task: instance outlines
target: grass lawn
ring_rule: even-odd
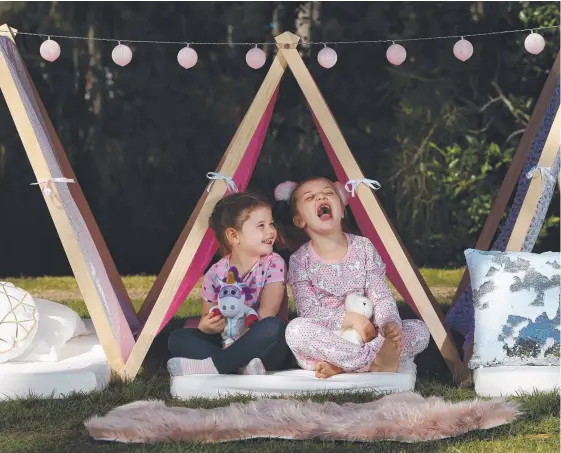
[[[219,444],[171,443],[152,445],[130,445],[101,443],[90,440],[83,426],[84,420],[91,416],[104,414],[116,406],[142,399],[161,399],[172,405],[210,408],[248,399],[241,396],[218,400],[193,399],[186,401],[174,400],[169,393],[169,379],[164,367],[167,359],[166,339],[172,329],[181,325],[185,317],[196,315],[198,308],[198,289],[195,289],[169,326],[158,336],[149,353],[143,371],[134,382],[126,384],[115,382],[102,392],[85,395],[72,395],[62,400],[42,400],[32,398],[0,402],[0,453],[71,452],[166,452],[287,452],[411,452],[430,453],[437,452],[466,453],[523,452],[542,453],[559,451],[560,406],[558,392],[523,395],[515,398],[521,402],[524,415],[515,423],[487,431],[475,432],[450,440],[416,444],[404,444],[392,442],[356,443],[309,441],[257,440]],[[458,389],[451,384],[450,376],[433,342],[428,349],[417,358],[418,376],[416,390],[425,396],[436,395],[455,401],[475,398],[473,389]],[[29,291],[35,296],[66,303],[82,315],[88,316],[73,278],[49,278],[27,279],[2,278]],[[421,271],[445,311],[462,271],[429,270]],[[135,302],[138,307],[153,282],[154,277],[126,277],[125,283]],[[342,395],[317,395],[310,398],[317,401],[363,402],[378,396],[370,393],[347,393]],[[399,303],[403,318],[412,317],[412,312],[405,304]]]

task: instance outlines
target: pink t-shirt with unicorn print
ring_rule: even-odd
[[[240,277],[241,282],[245,284],[249,289],[246,304],[258,312],[262,291],[266,284],[279,282],[286,283],[286,265],[282,257],[276,253],[271,253],[260,258],[250,271]],[[227,255],[212,266],[207,272],[204,277],[202,285],[202,298],[211,303],[216,303],[221,285],[223,285],[230,267],[230,255]],[[288,321],[288,300],[286,291],[277,317],[285,321]]]

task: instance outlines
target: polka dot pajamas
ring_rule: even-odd
[[[363,372],[368,370],[384,340],[380,335],[370,342],[362,346],[358,346],[339,337],[336,332],[342,327],[345,314],[345,297],[352,293],[367,297],[372,301],[374,308],[374,322],[379,328],[393,321],[402,328],[403,346],[401,361],[412,359],[427,347],[430,335],[426,326],[422,321],[414,320],[401,321],[394,299],[385,280],[385,266],[371,242],[366,238],[348,234],[348,251],[343,260],[335,262],[322,260],[313,250],[309,242],[291,256],[288,277],[288,282],[291,286],[297,311],[299,317],[289,323],[286,332],[286,340],[301,367],[308,370],[315,370],[315,364],[319,361],[324,361],[340,367],[349,372]]]
[[[286,332],[286,339],[301,368],[308,370],[314,370],[317,362],[324,361],[342,368],[346,372],[366,372],[373,361],[384,340],[380,335],[362,347],[341,338],[335,332],[312,320],[305,318],[297,318],[289,323]],[[412,359],[427,347],[429,339],[428,329],[422,321],[416,320],[404,320],[402,328],[402,342],[403,348],[400,361],[406,361]]]

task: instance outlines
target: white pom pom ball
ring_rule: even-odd
[[[115,63],[120,66],[123,67],[127,65],[131,62],[132,58],[132,50],[127,46],[119,43],[112,51],[112,58]]]
[[[453,52],[456,58],[464,62],[468,60],[473,54],[473,45],[468,41],[463,38],[456,42],[453,48]]]
[[[386,56],[388,61],[392,64],[397,66],[401,64],[405,61],[406,57],[406,51],[404,47],[399,44],[394,43],[387,49]]]
[[[30,346],[37,332],[39,317],[33,298],[25,291],[8,282],[0,282],[0,364],[21,356]]]
[[[184,69],[189,69],[195,66],[198,60],[198,56],[195,50],[187,46],[179,50],[177,57],[178,62]]]
[[[49,62],[53,62],[58,59],[61,53],[61,49],[58,43],[54,41],[49,38],[41,44],[40,49],[40,53],[43,58]]]
[[[278,185],[275,189],[274,193],[274,197],[276,201],[289,201],[291,196],[293,192],[297,186],[297,183],[289,181],[287,181]]]
[[[527,36],[525,40],[524,45],[527,51],[532,54],[536,55],[542,52],[545,47],[545,40],[540,34],[532,32],[531,34]]]
[[[266,61],[266,56],[264,51],[258,47],[254,47],[247,52],[246,57],[246,62],[251,68],[256,69],[263,67]]]
[[[328,69],[333,67],[337,61],[337,54],[335,50],[326,46],[318,53],[317,59],[319,64],[323,67]]]

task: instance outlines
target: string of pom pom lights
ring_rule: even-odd
[[[385,40],[333,41],[300,43],[301,46],[320,45],[324,47],[317,53],[317,61],[323,68],[330,69],[336,65],[338,58],[337,53],[331,45],[366,44],[380,43],[388,45],[386,52],[386,60],[393,65],[398,66],[405,62],[408,53],[402,43],[417,41],[439,40],[460,38],[455,43],[452,49],[453,54],[459,61],[466,62],[474,54],[474,45],[466,38],[513,33],[529,32],[524,41],[524,47],[529,54],[537,55],[542,52],[545,47],[545,39],[536,31],[559,29],[559,26],[552,26],[529,29],[520,29],[492,32],[457,35]],[[53,62],[61,56],[61,46],[51,38],[64,39],[73,39],[117,42],[116,46],[112,52],[112,59],[117,65],[124,67],[132,61],[133,55],[132,49],[125,43],[133,44],[138,43],[177,45],[185,45],[178,51],[177,58],[179,65],[186,69],[191,69],[198,63],[197,51],[191,46],[223,45],[232,46],[253,46],[246,54],[246,64],[253,69],[260,69],[265,65],[267,57],[261,46],[276,45],[276,43],[268,42],[255,43],[247,42],[197,42],[185,43],[169,41],[129,40],[119,40],[108,38],[94,38],[74,36],[60,36],[23,32],[17,34],[47,37],[40,47],[40,54],[46,61]]]

